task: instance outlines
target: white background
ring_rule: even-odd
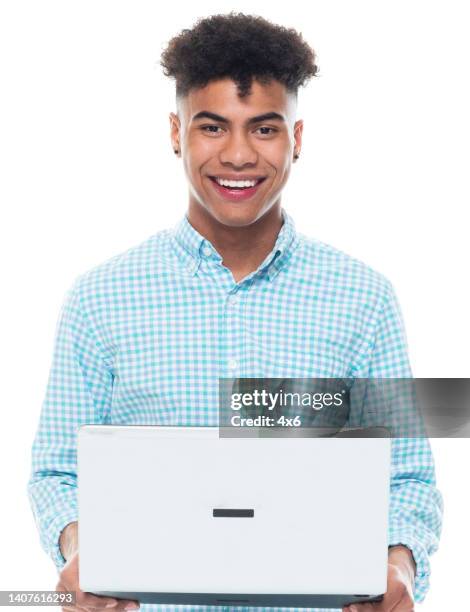
[[[155,1],[8,1],[0,4],[0,163],[2,298],[0,303],[2,425],[0,432],[1,519],[0,524],[0,589],[54,589],[56,581],[55,568],[42,551],[26,495],[31,446],[51,361],[54,329],[64,293],[78,274],[177,222],[186,209],[187,189],[181,165],[170,147],[168,113],[174,109],[173,84],[164,78],[158,65],[160,52],[168,40],[183,27],[191,27],[197,17],[233,9],[259,14],[300,31],[317,52],[321,75],[300,92],[299,116],[305,121],[303,150],[283,196],[283,206],[292,214],[298,229],[358,257],[383,273],[393,282],[403,309],[415,376],[469,377],[468,217],[469,70],[470,48],[465,1],[322,1],[274,3],[256,0],[234,4],[225,1],[159,4]],[[438,482],[445,499],[445,519],[440,551],[433,557],[432,587],[422,611],[468,610],[467,594],[470,440],[434,440]]]

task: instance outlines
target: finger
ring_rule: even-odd
[[[81,591],[76,591],[76,605],[81,608],[103,609],[107,608],[111,610],[116,610],[119,601],[115,598],[106,597],[102,596],[97,596],[90,593]]]
[[[79,609],[88,609],[86,608],[100,609],[107,608],[115,610],[118,603],[118,599],[101,596],[96,596],[90,593],[78,590],[74,591],[73,589],[69,588],[60,580],[56,587],[56,592],[68,592],[66,593],[75,592],[75,605],[71,606],[66,606],[66,608]]]
[[[381,602],[355,604],[350,607],[347,612],[414,612],[414,609],[412,600],[408,598],[408,600],[401,599],[391,604],[392,598],[384,598]]]
[[[76,601],[75,608],[86,611],[91,610],[109,610],[109,612],[122,612],[132,610],[137,610],[140,606],[138,601],[114,598],[103,596],[98,596],[88,592],[78,591],[76,593]]]
[[[405,596],[397,605],[397,606],[392,609],[392,612],[414,612],[415,608],[413,599],[408,596]]]
[[[67,602],[63,602],[68,605],[61,606],[62,612],[86,612],[86,609],[77,604],[76,600],[74,604]],[[71,593],[77,597],[77,593],[66,587],[63,583],[59,582],[56,588],[56,592],[63,593]]]
[[[88,605],[77,606],[77,610],[84,612],[124,612],[125,609],[124,604],[120,603],[120,600],[117,600],[117,602],[114,606],[103,607],[103,605],[92,605],[86,604]],[[131,612],[133,611],[128,611]]]
[[[399,584],[395,584],[385,595],[380,607],[377,610],[377,612],[394,612],[397,610],[397,606],[400,606],[404,598],[406,591],[404,585]]]
[[[110,612],[115,612],[132,611],[140,609],[140,603],[135,600],[121,599],[117,599],[117,607],[110,609]]]
[[[76,606],[71,606],[61,609],[65,612],[92,612],[90,611],[100,610],[97,608],[93,608],[89,606],[85,607],[84,606],[74,605]]]

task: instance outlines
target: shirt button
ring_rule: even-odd
[[[228,298],[228,303],[229,305],[233,305],[237,304],[238,300],[238,298],[237,297],[233,295]]]
[[[230,370],[236,370],[238,366],[238,364],[237,360],[234,359],[230,359],[228,363],[228,366]]]
[[[212,252],[211,248],[207,246],[205,246],[202,251],[204,256],[209,257],[211,256]]]

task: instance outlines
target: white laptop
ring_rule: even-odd
[[[78,460],[80,588],[85,591],[149,603],[236,606],[269,606],[339,608],[351,602],[379,600],[387,588],[387,531],[390,467],[390,438],[380,437],[219,437],[219,428],[139,426],[88,425],[79,429]]]

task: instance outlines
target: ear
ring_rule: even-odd
[[[300,119],[295,122],[294,127],[294,155],[299,155],[300,153],[302,142],[303,124],[303,120]]]
[[[170,126],[170,135],[172,147],[174,151],[177,151],[176,155],[180,156],[181,152],[180,135],[180,129],[181,125],[179,117],[175,113],[171,112],[169,116]]]

